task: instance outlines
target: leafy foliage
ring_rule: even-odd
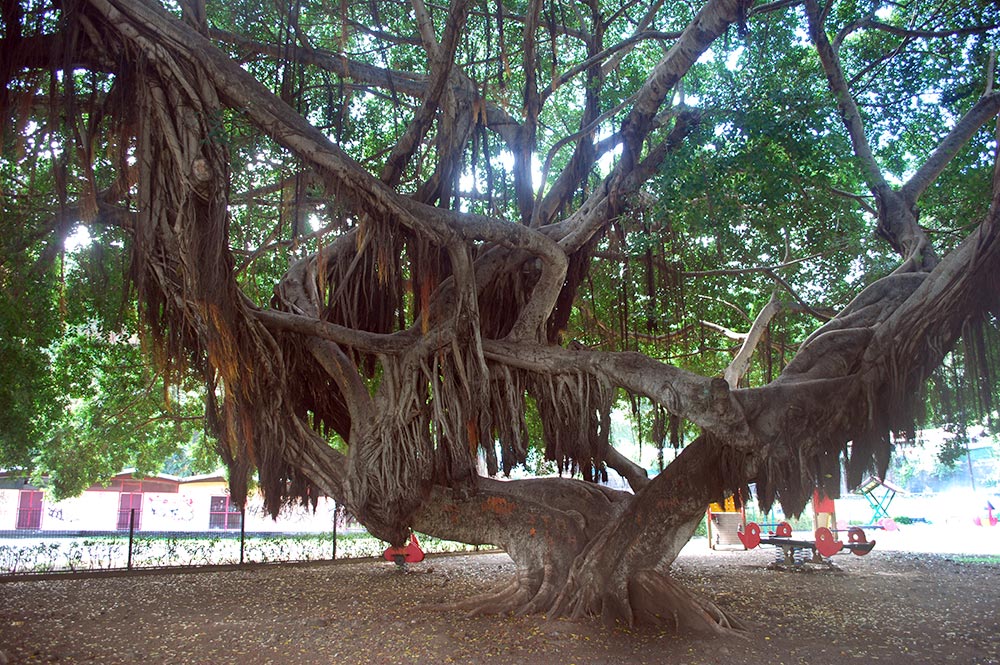
[[[217,467],[217,458],[204,455],[202,389],[188,380],[168,387],[151,365],[142,349],[134,317],[123,314],[126,299],[121,242],[113,232],[109,239],[97,237],[84,247],[61,253],[52,270],[36,278],[33,265],[6,276],[4,305],[2,345],[4,379],[0,397],[3,401],[3,424],[0,428],[0,466],[43,477],[56,498],[74,495],[130,466],[140,473],[159,473],[166,459],[181,452],[198,460],[187,464],[193,473]]]

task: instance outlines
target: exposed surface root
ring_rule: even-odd
[[[589,616],[599,616],[605,624],[612,627],[641,625],[663,627],[680,632],[701,632],[719,635],[742,635],[748,626],[710,601],[688,590],[667,575],[651,570],[642,570],[635,573],[619,588],[604,579],[600,583],[575,586],[576,592],[567,589],[560,597],[553,614],[573,619],[579,619]]]
[[[467,611],[472,615],[499,614],[516,614],[521,615],[541,613],[551,606],[556,594],[557,584],[541,571],[531,572],[519,570],[513,579],[497,587],[490,592],[440,607],[440,609],[455,609]]]
[[[635,574],[629,582],[629,599],[634,623],[671,626],[679,631],[694,631],[721,634],[741,633],[748,628],[745,624],[729,614],[710,601],[688,590],[668,576],[646,569]]]

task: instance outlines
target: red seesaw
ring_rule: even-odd
[[[848,542],[844,543],[837,540],[829,528],[819,527],[815,532],[815,540],[793,539],[791,526],[786,522],[779,523],[774,533],[762,538],[760,525],[751,522],[738,530],[737,535],[747,549],[755,549],[759,544],[775,545],[781,548],[784,554],[784,564],[794,565],[794,554],[796,550],[811,550],[813,554],[811,563],[826,563],[823,557],[830,557],[845,550],[859,556],[867,555],[875,547],[875,541],[868,541],[862,528],[853,527],[848,530]]]
[[[402,566],[407,563],[417,563],[423,560],[425,555],[419,544],[415,534],[411,534],[410,543],[402,547],[390,547],[386,549],[383,555],[385,560],[395,562],[398,566]]]

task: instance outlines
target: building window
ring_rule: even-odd
[[[242,514],[239,507],[233,503],[228,495],[211,496],[209,529],[221,529],[225,530],[242,528]]]
[[[21,490],[19,498],[19,505],[16,524],[16,529],[39,529],[41,521],[43,492],[39,490]]]
[[[128,530],[130,527],[130,523],[134,510],[134,529],[140,529],[142,506],[142,500],[141,483],[137,482],[123,482],[120,497],[117,525],[117,530]]]

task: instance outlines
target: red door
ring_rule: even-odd
[[[141,484],[125,482],[122,486],[122,491],[120,495],[120,499],[117,525],[117,529],[122,530],[126,530],[130,528],[130,521],[132,512],[134,509],[134,527],[137,531],[140,527],[142,502]]]
[[[42,510],[42,502],[43,492],[36,490],[21,490],[19,500],[19,506],[16,527],[18,529],[39,529]]]

